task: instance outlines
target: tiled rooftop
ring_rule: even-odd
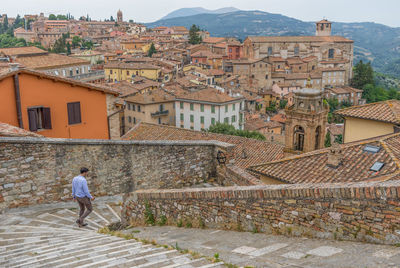
[[[373,120],[391,123],[396,124],[400,124],[400,101],[396,100],[389,100],[387,101],[377,102],[358,106],[354,106],[336,111],[335,113],[344,117],[352,117],[356,118]]]
[[[387,176],[391,176],[400,172],[400,134],[393,134],[387,136],[343,145],[339,145],[342,151],[342,162],[337,168],[328,165],[328,156],[331,149],[329,148],[318,150],[308,153],[256,166],[250,167],[249,170],[256,173],[288,183],[326,183],[355,182],[379,180],[384,180]],[[364,150],[367,145],[379,147],[379,151],[376,153],[369,152]],[[371,168],[376,162],[380,162],[384,164],[380,171],[372,171]]]
[[[235,165],[241,168],[246,168],[250,166],[275,160],[280,159],[284,157],[283,146],[279,144],[236,136],[197,131],[168,126],[144,123],[143,122],[137,125],[124,136],[123,139],[128,140],[216,140],[236,145],[233,150],[234,152]],[[245,157],[243,157],[243,152],[245,152]]]

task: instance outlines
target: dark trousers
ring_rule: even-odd
[[[84,219],[92,212],[92,205],[90,200],[91,199],[87,197],[79,198],[81,197],[76,197],[77,200],[80,208],[79,217],[79,223],[82,224],[83,224]],[[85,209],[86,207],[86,211]]]

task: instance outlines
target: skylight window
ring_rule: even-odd
[[[377,172],[381,170],[384,165],[384,163],[380,162],[375,162],[374,165],[369,169],[372,171],[373,171]]]
[[[366,145],[363,150],[367,152],[373,153],[377,153],[379,152],[381,148],[376,146],[368,145]]]

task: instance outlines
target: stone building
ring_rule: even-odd
[[[119,23],[123,22],[123,14],[121,10],[118,10],[117,15],[117,22]]]
[[[262,59],[267,57],[274,61],[274,72],[280,71],[284,73],[311,73],[323,70],[327,68],[335,69],[335,72],[344,71],[344,77],[339,79],[343,79],[342,83],[336,86],[348,85],[352,76],[354,41],[340,36],[331,36],[331,22],[325,20],[316,23],[316,36],[250,36],[244,41],[243,52],[243,57],[251,59]],[[315,65],[313,59],[316,58]]]
[[[294,104],[291,106],[286,108],[286,114],[287,118],[286,123],[286,129],[285,138],[286,152],[298,153],[304,152],[308,152],[319,149],[324,148],[324,140],[326,133],[326,127],[328,110],[328,106],[323,103],[323,92],[317,89],[310,88],[310,83],[307,88],[304,88],[295,92],[294,99]]]

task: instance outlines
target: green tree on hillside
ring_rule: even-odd
[[[57,18],[55,14],[50,14],[48,19],[51,20],[57,20]]]
[[[73,36],[72,39],[72,47],[74,48],[79,47],[82,41],[82,39],[78,36]]]
[[[198,33],[200,30],[201,29],[197,26],[193,24],[190,29],[189,32],[189,43],[192,44],[198,44],[202,42],[202,38],[201,37]]]
[[[235,129],[235,127],[229,124],[225,123],[216,123],[216,124],[209,127],[208,131],[212,133],[217,133],[229,135],[239,136],[243,137],[256,139],[261,140],[266,140],[265,136],[260,133],[256,131],[240,130]]]
[[[374,79],[374,74],[373,69],[370,62],[364,64],[363,61],[359,61],[355,66],[353,72],[353,77],[351,81],[351,86],[355,87],[360,89],[364,87],[365,85],[370,84],[374,85],[375,84]]]
[[[151,43],[151,45],[148,52],[148,56],[151,57],[152,57],[153,54],[157,52],[155,47],[154,43]]]
[[[8,34],[0,34],[0,48],[19,47],[23,47],[27,45],[26,41],[24,39],[20,38],[15,38],[15,37]]]

